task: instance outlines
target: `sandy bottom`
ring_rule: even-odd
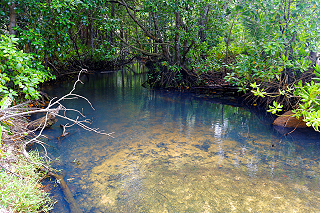
[[[202,130],[189,134],[181,134],[181,131],[169,130],[159,126],[150,130],[146,130],[144,134],[138,135],[129,129],[121,132],[125,136],[119,141],[108,140],[103,137],[95,139],[99,141],[88,147],[80,146],[88,142],[89,138],[80,137],[69,157],[70,161],[74,162],[69,183],[79,205],[86,212],[228,212],[320,212],[319,175],[319,163],[293,155],[284,155],[281,147],[270,148],[273,138],[259,140],[260,136],[246,136],[246,147],[236,141],[223,139],[223,132],[218,138],[203,134]]]

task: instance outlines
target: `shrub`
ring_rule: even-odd
[[[41,64],[41,62],[37,61],[36,55],[18,50],[17,45],[18,38],[11,36],[4,35],[0,35],[0,90],[0,99],[8,95],[13,101],[14,98],[19,96],[28,99],[38,98],[39,96],[38,85],[48,79],[54,78]]]

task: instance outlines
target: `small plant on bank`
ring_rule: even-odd
[[[37,172],[37,168],[36,164],[30,164],[24,156],[11,156],[7,152],[7,156],[2,154],[0,159],[1,163],[0,178],[0,198],[0,206],[10,210],[12,212],[48,212],[53,208],[54,202],[49,198],[49,194],[43,190],[40,182],[44,175],[45,174]],[[38,152],[33,151],[29,153],[30,159],[34,162],[39,164],[44,163],[43,159],[39,156]],[[8,167],[10,168],[10,164],[9,158],[15,158],[16,160],[14,167],[14,171],[8,172]]]

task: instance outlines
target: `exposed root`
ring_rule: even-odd
[[[305,71],[299,78],[293,78],[292,76],[285,73],[278,80],[276,79],[271,82],[262,82],[260,88],[264,88],[262,89],[269,95],[264,98],[257,96],[250,92],[244,95],[246,103],[252,104],[256,104],[262,107],[267,107],[268,105],[272,105],[273,101],[275,101],[280,104],[283,105],[283,109],[286,111],[291,109],[295,109],[300,99],[289,92],[283,95],[280,94],[279,91],[288,91],[288,89],[292,91],[296,86],[300,80],[304,82],[310,81],[313,76],[313,72],[309,71]]]
[[[154,64],[147,66],[150,71],[150,74],[148,79],[144,84],[144,86],[147,86],[153,88],[177,88],[183,86],[187,86],[189,87],[194,86],[199,83],[197,81],[199,76],[194,72],[186,70],[185,68],[181,68],[176,70],[171,70],[166,66],[161,65],[160,62],[153,62],[157,64],[154,65]]]

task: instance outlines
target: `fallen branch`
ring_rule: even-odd
[[[96,133],[106,135],[112,137],[111,133],[105,133],[97,128],[92,128],[84,124],[85,123],[89,123],[88,119],[80,120],[78,115],[75,119],[67,117],[65,112],[69,111],[73,111],[77,113],[83,118],[85,118],[85,116],[79,111],[75,109],[69,109],[62,105],[61,101],[70,99],[79,98],[86,100],[93,110],[95,110],[92,105],[90,101],[86,98],[80,95],[76,94],[73,93],[76,88],[77,83],[79,83],[83,84],[84,83],[80,80],[80,76],[82,72],[86,72],[88,70],[81,70],[78,75],[78,78],[74,84],[72,90],[67,94],[58,99],[56,98],[55,98],[51,100],[46,108],[42,110],[38,110],[38,112],[41,111],[45,111],[46,113],[46,117],[45,115],[43,126],[42,125],[40,131],[37,136],[28,141],[24,143],[24,147],[23,150],[25,150],[26,146],[31,143],[35,142],[39,143],[38,140],[47,124],[48,121],[51,116],[59,117],[72,122],[72,123],[77,125],[88,131],[92,131]],[[57,114],[61,111],[63,111],[63,115]],[[28,154],[24,151],[24,156]],[[52,107],[57,106],[56,109]]]
[[[59,106],[57,109],[56,107],[56,111],[52,112],[49,113],[48,116],[45,116],[40,118],[33,121],[28,124],[27,129],[32,130],[37,130],[42,128],[42,127],[46,128],[52,126],[57,120],[55,118],[57,113],[59,112],[60,108]]]
[[[81,213],[82,211],[78,206],[69,188],[64,180],[63,176],[57,174],[45,168],[40,167],[39,170],[46,173],[46,174],[55,178],[60,186],[63,192],[65,199],[68,203],[70,208],[70,212],[73,213]]]
[[[26,107],[26,103],[22,105],[10,107],[0,110],[0,119],[1,125],[6,125],[6,129],[2,131],[3,141],[8,142],[22,142],[21,151],[17,151],[24,155],[24,156],[28,162],[37,166],[41,171],[45,171],[48,174],[56,178],[60,185],[65,195],[66,200],[69,204],[72,213],[82,212],[78,207],[72,195],[63,178],[51,171],[49,167],[43,163],[36,163],[31,160],[27,151],[26,150],[27,144],[36,143],[43,147],[45,153],[44,157],[49,159],[45,144],[40,139],[43,131],[48,125],[50,121],[56,117],[60,117],[73,123],[70,125],[65,125],[64,132],[65,134],[65,128],[77,125],[86,130],[112,137],[112,133],[106,133],[98,128],[91,128],[85,124],[90,123],[90,122],[79,110],[66,108],[61,102],[64,100],[70,100],[80,98],[86,100],[93,110],[94,109],[90,101],[86,98],[80,95],[73,93],[78,83],[84,84],[80,79],[81,72],[88,72],[84,69],[79,72],[78,78],[74,84],[72,90],[67,94],[59,98],[53,98],[45,109],[31,109]],[[28,125],[24,116],[35,113],[46,113],[44,117],[39,120],[32,122]],[[77,118],[71,118],[66,115],[66,111],[72,111],[78,113]],[[26,135],[32,135],[36,135],[28,140],[24,141]],[[0,165],[3,168],[9,172],[7,169]],[[58,113],[63,112],[62,115]]]

